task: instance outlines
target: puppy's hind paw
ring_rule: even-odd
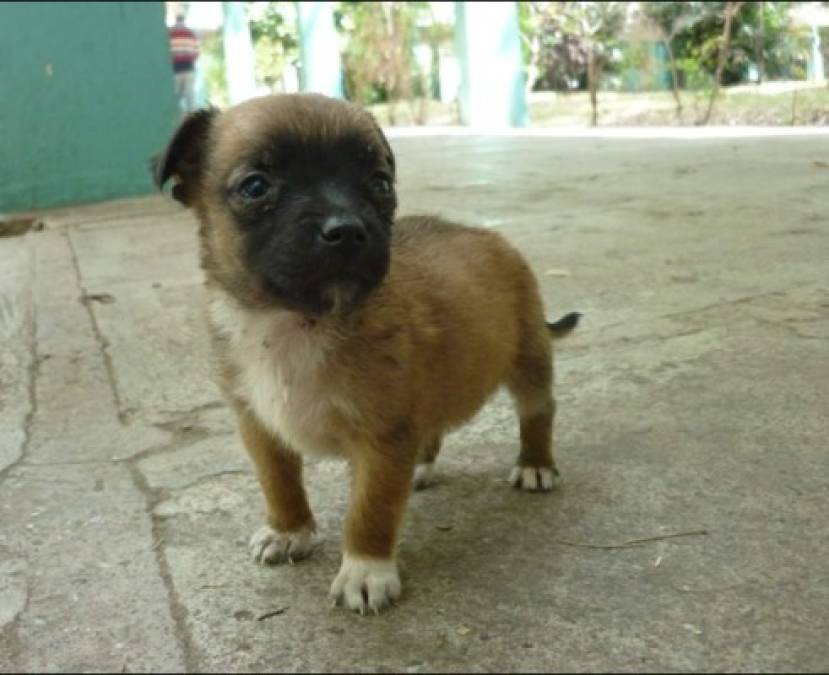
[[[306,528],[293,532],[280,532],[266,525],[257,530],[252,537],[249,544],[252,557],[259,564],[275,564],[287,562],[291,564],[308,556],[312,549],[312,529]]]
[[[434,475],[434,463],[421,463],[416,466],[413,482],[413,486],[415,490],[422,490],[430,487],[435,484]]]
[[[559,475],[557,469],[550,467],[529,467],[520,465],[513,467],[509,477],[509,483],[514,487],[519,488],[525,491],[536,492],[547,492],[553,489],[557,481]]]

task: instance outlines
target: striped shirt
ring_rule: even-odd
[[[194,64],[199,54],[199,48],[197,36],[192,30],[182,25],[175,25],[169,29],[169,34],[170,46],[173,68],[175,72],[179,72],[193,70]]]

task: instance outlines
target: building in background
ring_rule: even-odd
[[[0,118],[0,212],[12,212],[150,193],[153,188],[149,168],[150,157],[163,147],[178,119],[163,2],[124,3],[0,3],[0,78],[5,92]]]
[[[808,2],[794,7],[791,13],[796,23],[808,31],[810,43],[807,70],[807,76],[809,80],[819,83],[824,82],[829,71],[829,7],[819,2]]]

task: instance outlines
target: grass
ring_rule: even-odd
[[[709,125],[750,125],[773,126],[806,125],[829,126],[829,86],[798,81],[765,83],[761,86],[745,85],[723,88],[716,104]],[[683,114],[677,115],[672,92],[599,92],[599,126],[693,126],[702,116],[708,104],[708,92],[682,91],[680,95],[683,105]],[[527,97],[532,127],[587,127],[591,118],[588,92],[533,92]],[[391,119],[388,103],[370,107],[382,125],[401,126],[428,125],[444,126],[459,124],[458,104],[419,100],[414,102],[397,102]]]

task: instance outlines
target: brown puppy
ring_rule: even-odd
[[[513,394],[520,419],[521,452],[509,480],[525,490],[551,490],[556,473],[552,444],[553,414],[551,336],[568,333],[578,321],[575,313],[546,326],[535,279],[521,256],[500,235],[427,217],[407,217],[393,223],[395,164],[391,149],[372,117],[357,106],[315,95],[283,95],[251,100],[225,112],[203,111],[187,117],[155,165],[158,185],[174,178],[173,197],[194,209],[200,222],[201,253],[209,297],[209,320],[222,389],[237,411],[242,438],[252,458],[268,505],[268,523],[251,538],[255,560],[270,563],[300,559],[309,553],[315,525],[302,482],[302,456],[323,454],[346,458],[352,466],[352,494],[345,526],[343,562],[330,591],[351,609],[376,611],[401,595],[395,557],[397,535],[412,484],[426,486],[444,433],[470,419],[501,384]]]

